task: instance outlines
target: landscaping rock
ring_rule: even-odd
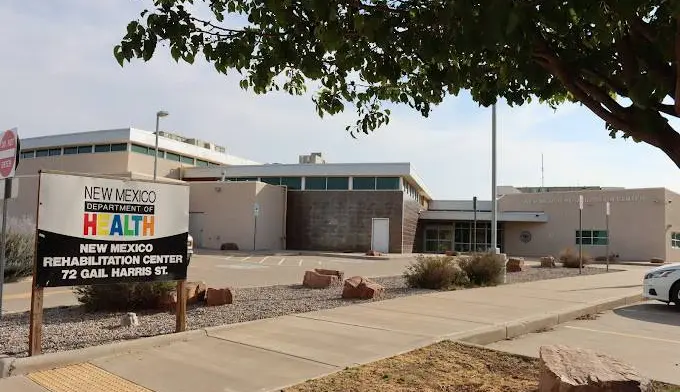
[[[654,264],[663,264],[665,262],[664,259],[654,257],[656,258],[651,258],[650,262]]]
[[[177,301],[177,294],[174,290],[161,296],[159,300],[158,307],[160,310],[169,311],[174,311],[176,307]]]
[[[355,276],[344,281],[344,286],[342,296],[345,299],[372,299],[381,297],[384,293],[384,287],[377,283],[363,277]]]
[[[205,282],[187,282],[186,287],[185,285],[187,296],[186,294],[187,300],[187,304],[194,304],[205,301],[206,292],[207,288]]]
[[[628,392],[649,391],[651,387],[650,381],[640,375],[636,369],[629,365],[609,356],[591,350],[569,347],[561,345],[540,346],[540,369],[539,392]]]
[[[224,288],[218,289],[212,288],[208,288],[206,292],[206,302],[207,306],[219,306],[233,303],[233,296],[231,288]]]
[[[236,251],[240,250],[239,249],[238,245],[235,243],[222,243],[220,247],[221,250]]]
[[[543,257],[540,259],[541,265],[541,267],[546,268],[555,268],[556,266],[556,261],[554,257],[552,256],[545,256],[547,257]]]
[[[374,250],[370,250],[365,254],[368,256],[381,256],[382,254],[383,253]]]
[[[137,316],[135,312],[130,312],[126,314],[121,318],[121,326],[124,327],[134,327],[139,326],[139,321]]]
[[[325,274],[320,273],[315,270],[306,271],[303,280],[303,286],[305,287],[317,289],[326,288],[339,283],[339,278],[337,275]]]
[[[520,272],[523,270],[524,264],[524,259],[522,258],[511,257],[506,263],[506,271],[509,272]]]
[[[344,278],[344,272],[342,271],[337,270],[323,269],[315,268],[314,271],[320,274],[324,275],[328,275],[337,276],[338,278],[338,283],[342,282]]]

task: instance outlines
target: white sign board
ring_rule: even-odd
[[[40,176],[39,189],[37,267],[35,281],[37,287],[53,287],[111,283],[185,280],[188,265],[187,250],[189,211],[189,187],[185,185],[156,183],[123,179],[91,177],[58,173],[42,172]]]

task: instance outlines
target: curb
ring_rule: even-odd
[[[234,327],[243,323],[237,323],[150,337],[60,352],[44,354],[32,357],[23,357],[19,358],[4,356],[0,356],[0,379],[13,376],[24,375],[32,372],[51,369],[89,361],[95,358],[113,356],[179,342],[185,342],[204,337],[212,337],[214,332]],[[519,336],[552,328],[558,325],[586,315],[592,314],[639,302],[644,299],[641,294],[630,294],[625,296],[606,299],[580,305],[523,319],[515,320],[506,323],[485,326],[472,330],[442,336],[431,339],[430,344],[446,340],[450,340],[483,346],[503,340],[511,339]],[[254,322],[260,320],[254,320],[246,323]]]
[[[45,370],[85,362],[96,358],[123,354],[143,349],[147,349],[178,342],[184,342],[207,336],[205,330],[199,329],[176,333],[142,338],[73,350],[44,354],[31,357],[24,357],[18,358],[10,357],[0,358],[0,378],[22,375],[37,371]]]
[[[464,332],[447,335],[440,337],[435,341],[451,340],[483,346],[503,340],[513,339],[519,336],[550,329],[560,324],[585,316],[640,302],[644,299],[641,294],[621,296],[575,306],[570,308],[500,324],[491,325]]]

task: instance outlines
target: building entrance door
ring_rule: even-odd
[[[383,253],[389,253],[389,218],[373,218],[372,223],[372,229],[371,246],[372,250],[377,251]]]

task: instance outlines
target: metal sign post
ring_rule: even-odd
[[[609,243],[610,239],[609,232],[609,226],[610,206],[610,202],[606,202],[606,230],[607,236],[606,241],[606,271],[609,271],[610,257]]]
[[[7,218],[7,200],[12,197],[12,179],[19,161],[18,156],[18,133],[16,128],[4,131],[0,143],[0,179],[3,179],[4,185],[4,193],[2,197],[2,224],[0,238],[0,318],[2,318],[2,306],[4,279],[4,273],[6,261],[6,240]]]
[[[472,251],[473,253],[477,251],[477,196],[473,197],[473,229],[472,233],[473,237],[473,247]]]
[[[584,199],[583,195],[579,195],[579,233],[578,237],[579,241],[579,274],[583,273],[582,272],[582,262],[583,258],[582,251],[583,240],[582,221],[582,215],[584,204]]]
[[[253,251],[257,250],[256,249],[257,226],[257,223],[260,212],[260,207],[258,203],[255,203],[253,208],[254,222],[253,243]]]

